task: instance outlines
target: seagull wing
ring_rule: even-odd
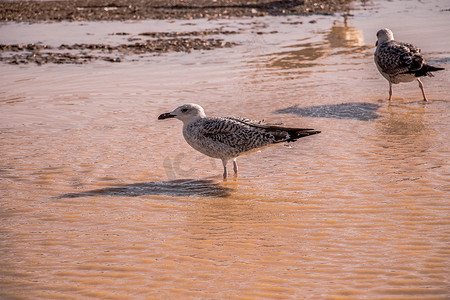
[[[413,73],[421,69],[424,63],[424,59],[421,53],[419,48],[411,44],[407,43],[393,41],[389,41],[380,45],[375,54],[375,59],[377,64],[383,72],[390,75],[394,75],[406,73]]]
[[[256,127],[251,125],[253,121],[256,125],[259,122],[246,119],[236,118],[210,118],[202,120],[201,128],[198,132],[206,138],[209,139],[216,143],[221,143],[233,148],[239,149],[240,152],[244,152],[269,145],[275,142],[275,137],[261,128]]]
[[[242,118],[230,118],[243,123],[254,128],[258,128],[264,131],[268,134],[274,135],[274,142],[272,143],[289,142],[295,141],[299,138],[311,135],[320,133],[320,131],[308,128],[303,128],[289,127],[281,126],[282,124],[265,123],[264,121],[255,121]]]
[[[208,121],[204,124],[203,129],[204,134],[211,138],[218,139],[222,142],[231,145],[248,145],[252,148],[260,147],[276,143],[296,141],[299,138],[320,133],[319,131],[307,128],[297,128],[280,126],[280,124],[274,124],[266,123],[263,121],[257,121],[244,118],[234,117],[230,117],[226,118],[219,118]]]

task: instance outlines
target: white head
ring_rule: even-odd
[[[181,106],[180,106],[171,112],[162,114],[157,118],[160,120],[170,118],[175,118],[181,120],[184,124],[188,124],[202,118],[205,118],[206,116],[203,109],[200,105],[196,104],[185,104]]]
[[[394,40],[394,38],[393,34],[391,30],[387,28],[386,28],[379,30],[377,33],[377,39],[376,46],[385,42],[392,40]]]

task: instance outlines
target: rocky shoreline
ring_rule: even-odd
[[[45,21],[115,21],[157,19],[186,19],[209,18],[252,17],[257,17],[271,15],[303,15],[318,14],[327,15],[349,11],[352,0],[254,0],[250,1],[246,0],[84,0],[60,1],[23,1],[11,2],[0,1],[0,21],[28,22]]]
[[[10,2],[0,1],[0,21],[7,22],[23,22],[98,21],[116,21],[158,19],[194,19],[203,18],[258,17],[270,15],[306,15],[317,14],[328,15],[338,13],[348,13],[352,0],[282,0],[278,1],[258,0],[248,1],[238,0],[89,0],[76,0],[72,1],[24,1]],[[35,63],[39,65],[50,63],[61,64],[81,64],[99,60],[111,62],[120,62],[133,55],[134,59],[144,54],[157,55],[169,52],[190,52],[196,50],[209,50],[235,46],[235,43],[223,41],[222,35],[239,34],[235,31],[206,30],[186,32],[147,32],[140,35],[149,39],[141,40],[119,45],[95,44],[81,44],[52,46],[41,43],[21,45],[17,44],[0,44],[0,62],[14,64],[22,64]],[[125,31],[116,35],[128,35]]]
[[[181,32],[144,32],[139,35],[152,37],[153,39],[131,43],[117,45],[84,43],[71,45],[63,44],[57,47],[46,45],[41,43],[35,44],[0,44],[0,61],[11,64],[22,64],[35,63],[39,65],[50,63],[61,64],[81,64],[99,60],[111,62],[122,62],[125,57],[134,55],[135,59],[140,55],[148,54],[159,55],[163,53],[174,52],[189,52],[197,50],[212,50],[218,48],[229,48],[237,45],[231,42],[227,42],[222,39],[207,37],[208,35],[221,34],[231,34],[238,33],[229,31],[225,32],[207,30],[205,31]],[[128,33],[121,32],[116,35],[128,35]]]

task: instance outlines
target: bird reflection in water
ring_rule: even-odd
[[[359,30],[352,26],[348,26],[346,20],[343,25],[339,25],[336,21],[332,26],[326,37],[328,41],[331,48],[346,48],[361,47],[365,45],[363,35],[361,30]]]
[[[324,36],[324,40],[316,42],[302,40],[302,43],[289,45],[284,47],[286,50],[279,52],[263,55],[267,58],[267,66],[270,68],[276,68],[286,70],[290,69],[307,68],[313,67],[319,65],[319,60],[335,54],[337,49],[339,54],[353,54],[363,52],[371,47],[365,45],[362,31],[352,26],[348,26],[345,19],[343,24],[336,21],[330,29]]]

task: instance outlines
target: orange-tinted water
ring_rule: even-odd
[[[0,297],[6,299],[72,299],[76,298],[135,299],[167,298],[244,299],[272,298],[277,299],[446,299],[450,296],[449,165],[450,158],[449,125],[449,13],[444,1],[405,2],[394,1],[361,8],[345,25],[340,17],[298,17],[201,21],[196,25],[155,22],[160,30],[197,26],[242,28],[242,33],[228,38],[242,43],[235,48],[185,54],[170,54],[114,64],[98,62],[88,65],[0,66],[0,182],[1,254]],[[179,120],[157,121],[157,116],[189,101],[201,104],[209,115],[236,115],[319,129],[322,133],[286,146],[277,146],[239,158],[240,177],[223,182],[221,163],[193,151],[183,139]],[[372,56],[376,30],[390,26],[397,38],[420,45],[429,61],[448,69],[423,80],[430,102],[423,104],[417,83],[395,85],[392,104],[387,103],[388,85],[374,67]],[[64,26],[104,30],[103,26],[127,25],[98,23],[89,25],[47,24],[55,29],[48,39],[54,38]],[[25,25],[6,24],[1,27],[2,40],[9,28],[21,31]],[[151,22],[132,24],[151,26]]]

